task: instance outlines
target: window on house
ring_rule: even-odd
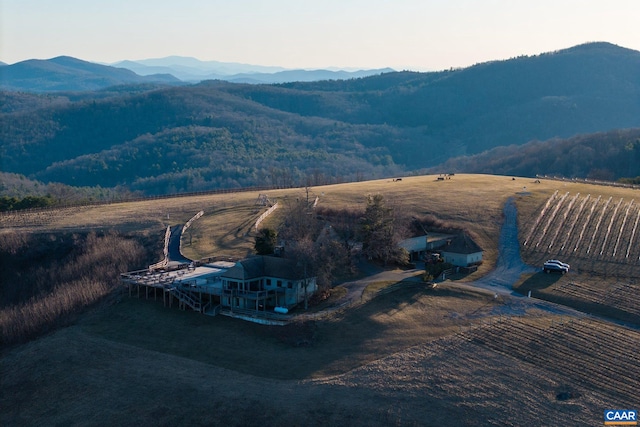
[[[277,287],[280,287],[278,288],[282,287],[282,282],[283,281],[279,280],[277,282]]]
[[[288,282],[287,285],[288,288],[291,289],[293,288],[293,286],[292,282]]]

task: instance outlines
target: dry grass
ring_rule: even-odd
[[[3,234],[0,240],[0,253],[3,257],[3,267],[14,267],[15,271],[5,271],[0,281],[3,298],[0,308],[0,337],[5,345],[22,342],[67,324],[69,320],[120,287],[119,273],[149,258],[139,241],[114,234],[99,236],[92,232],[87,235],[66,235],[58,239],[52,235],[29,237],[16,232]],[[19,248],[15,246],[18,241],[23,243]],[[35,259],[38,263],[33,265]]]
[[[363,297],[370,297],[382,290],[390,286],[395,284],[397,282],[389,281],[380,281],[378,282],[372,282],[368,284],[363,291]]]
[[[420,425],[518,426],[525,425],[597,425],[604,407],[633,406],[640,364],[617,366],[611,352],[631,357],[638,332],[584,319],[573,325],[564,318],[536,311],[519,313],[523,316],[505,314],[518,308],[518,300],[495,301],[482,293],[440,289],[440,295],[406,290],[376,299],[358,309],[309,328],[295,326],[289,332],[221,317],[211,318],[177,310],[167,310],[151,301],[128,299],[90,316],[78,325],[5,353],[0,366],[3,392],[0,396],[0,423],[4,425],[29,424],[99,425],[110,424],[162,425],[193,424],[236,426],[287,425],[353,425],[357,426]],[[626,337],[625,348],[608,347],[603,354],[583,344],[585,330],[604,336],[616,334]],[[538,335],[558,343],[552,352],[530,347]],[[627,381],[624,388],[616,388],[616,382],[598,383],[604,373]],[[575,398],[561,403],[555,396],[569,391]],[[295,347],[301,337],[312,340],[309,346]],[[562,358],[563,364],[554,367],[554,358]],[[565,373],[560,367],[566,365],[575,367]]]
[[[633,324],[640,325],[640,285],[636,279],[609,278],[600,276],[570,274],[563,276],[553,274],[549,275],[540,272],[522,278],[520,282],[514,285],[514,289],[522,294],[527,294],[530,290],[533,297],[538,298],[573,307],[581,311]]]
[[[3,353],[0,368],[0,424],[137,425],[341,425],[594,425],[601,423],[602,409],[636,404],[640,363],[627,355],[634,355],[640,338],[634,330],[585,318],[568,325],[566,317],[531,309],[521,298],[493,299],[493,294],[443,287],[432,290],[415,288],[398,290],[321,321],[294,324],[286,328],[267,327],[222,317],[213,318],[163,307],[161,302],[125,298],[118,304],[94,311],[76,325]],[[543,180],[539,185],[528,179],[457,174],[452,180],[439,181],[433,176],[404,178],[400,183],[386,180],[313,188],[321,202],[337,207],[362,207],[367,194],[381,193],[410,217],[435,214],[438,218],[473,231],[484,248],[486,262],[477,274],[485,273],[495,261],[504,201],[515,196],[522,234],[554,191],[589,192],[632,198],[633,191]],[[255,215],[257,192],[161,200],[60,211],[0,218],[2,229],[57,230],[108,228],[157,230],[159,240],[166,224],[183,223],[202,208],[206,214],[194,228],[189,252],[195,255],[245,254],[253,244],[250,228]],[[304,196],[300,189],[269,191],[272,200]],[[570,277],[585,300],[596,283]],[[548,288],[553,292],[575,292],[565,281],[569,274]],[[619,336],[626,347],[617,350],[613,342],[597,345],[590,338],[604,339]],[[556,400],[557,393],[571,392],[576,398],[563,402]],[[603,382],[604,378],[625,381],[624,388]],[[526,184],[531,195],[518,195]],[[277,212],[266,224],[279,222]],[[618,286],[607,279],[610,290]]]
[[[194,223],[191,235],[185,237],[191,241],[183,242],[185,254],[197,258],[219,254],[243,256],[253,247],[253,236],[251,228],[257,217],[264,209],[257,206],[258,192],[243,192],[239,193],[174,198],[68,209],[53,209],[38,213],[15,213],[0,216],[0,225],[4,230],[16,228],[32,231],[86,230],[91,229],[116,229],[124,232],[146,230],[156,231],[160,239],[166,225],[184,223],[200,210],[205,210],[205,215]],[[484,175],[456,175],[450,180],[438,181],[435,176],[406,177],[401,181],[381,180],[313,187],[311,197],[319,196],[320,204],[337,208],[350,208],[363,209],[367,195],[380,193],[408,219],[431,214],[442,220],[474,232],[485,252],[486,265],[481,268],[480,273],[486,272],[496,259],[496,251],[503,205],[508,197],[518,197],[518,205],[525,213],[534,211],[563,183],[543,180],[541,184],[533,184],[533,180]],[[283,200],[306,197],[303,188],[267,191],[270,200]],[[265,221],[264,226],[275,226],[284,213],[281,209]],[[517,196],[525,184],[531,192],[531,196]]]
[[[222,317],[211,318],[196,313],[165,309],[159,301],[126,299],[111,310],[96,315],[82,325],[84,330],[111,340],[193,359],[236,371],[263,377],[290,379],[317,377],[342,373],[368,362],[411,346],[449,334],[469,325],[481,313],[488,314],[497,303],[491,295],[465,290],[446,289],[430,290],[412,288],[398,291],[345,312],[338,313],[326,320],[308,323],[304,328],[298,323],[283,327],[269,327]]]
[[[411,348],[387,357],[338,377],[322,380],[322,384],[358,389],[374,390],[399,406],[398,412],[408,416],[402,409],[407,401],[420,401],[433,408],[426,424],[445,425],[596,425],[601,421],[602,409],[610,405],[635,405],[639,370],[633,348],[640,338],[637,332],[589,320],[573,321],[552,316],[536,318],[505,317],[501,322],[487,323],[451,337]],[[608,343],[607,336],[614,334],[627,342],[617,347],[613,338],[606,348],[598,348],[600,343],[585,341],[585,337],[594,336]],[[560,402],[556,397],[562,393],[571,393],[572,399]],[[411,410],[420,411],[415,403]]]
[[[258,218],[267,208],[247,204],[233,207],[221,208],[208,212],[192,224],[183,238],[182,246],[184,255],[192,259],[199,259],[214,255],[229,255],[241,257],[254,253],[254,224]]]

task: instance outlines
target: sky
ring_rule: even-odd
[[[9,64],[28,59],[44,59],[66,55],[89,61],[105,63],[180,55],[206,60],[309,69],[334,67],[351,68],[393,68],[397,70],[433,71],[472,65],[476,63],[555,51],[591,41],[605,41],[640,51],[640,0],[291,0],[0,0],[0,60]]]

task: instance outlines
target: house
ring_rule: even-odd
[[[428,233],[430,234],[403,240],[398,245],[408,251],[412,261],[422,260],[428,252],[439,252],[444,262],[452,264],[456,266],[465,267],[482,262],[482,249],[465,233],[456,234]]]
[[[472,265],[479,264],[482,260],[483,251],[477,243],[469,236],[465,233],[461,233],[446,241],[445,245],[439,248],[441,255],[445,262],[461,267],[468,267]]]
[[[312,296],[317,289],[316,277],[306,277],[293,260],[267,256],[255,256],[240,261],[218,260],[203,260],[166,269],[152,269],[123,273],[121,277],[122,282],[128,285],[130,297],[135,290],[140,298],[142,290],[147,298],[156,298],[160,292],[165,305],[171,306],[175,302],[183,309],[188,307],[195,311],[213,315],[220,313],[230,315],[239,314],[253,316],[262,314],[264,316],[273,311],[284,313]]]
[[[255,310],[266,310],[267,307],[272,308],[280,307],[288,309],[295,306],[311,296],[317,290],[316,277],[305,277],[293,260],[269,256],[255,256],[238,262],[231,268],[221,275],[222,284],[221,307]]]

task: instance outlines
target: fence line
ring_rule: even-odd
[[[164,256],[163,260],[155,264],[149,266],[149,270],[153,270],[165,267],[167,266],[169,261],[168,250],[169,242],[171,234],[171,227],[169,226],[168,225],[165,233],[164,248],[163,252]]]
[[[278,208],[278,202],[277,202],[259,217],[256,221],[254,226],[255,230],[256,231],[257,231],[259,226],[262,221],[274,211]]]
[[[6,216],[17,213],[22,214],[45,212],[60,209],[79,207],[108,205],[122,203],[162,200],[174,198],[180,198],[234,193],[260,191],[301,188],[297,186],[260,186],[258,187],[248,187],[212,190],[196,192],[180,193],[153,196],[131,197],[123,197],[119,199],[92,201],[81,201],[57,204],[52,206],[17,210],[0,211],[0,216]]]
[[[201,196],[245,192],[303,188],[303,186],[297,185],[291,185],[289,186],[262,186],[221,189],[193,192],[179,193],[151,196],[125,197],[109,200],[100,200],[94,201],[82,200],[75,202],[62,203],[47,207],[5,211],[0,211],[0,216],[10,215],[17,212],[22,213],[32,213],[43,212],[58,209],[87,206],[109,205],[118,203],[148,201],[187,197]],[[612,186],[625,188],[640,189],[640,185],[619,183],[611,181],[590,180],[586,178],[582,179],[542,175],[536,175],[536,178],[554,180],[568,182],[581,182],[598,185]],[[345,184],[352,181],[344,181]]]
[[[202,210],[195,215],[185,224],[183,228],[183,232],[187,230],[195,220],[199,219],[200,217],[204,215],[204,211]]]
[[[640,189],[640,185],[623,183],[611,181],[595,180],[584,178],[585,179],[577,178],[568,178],[555,176],[539,175],[537,173],[536,178],[547,179],[559,181],[568,182],[584,183],[598,185],[626,188],[636,189]]]

